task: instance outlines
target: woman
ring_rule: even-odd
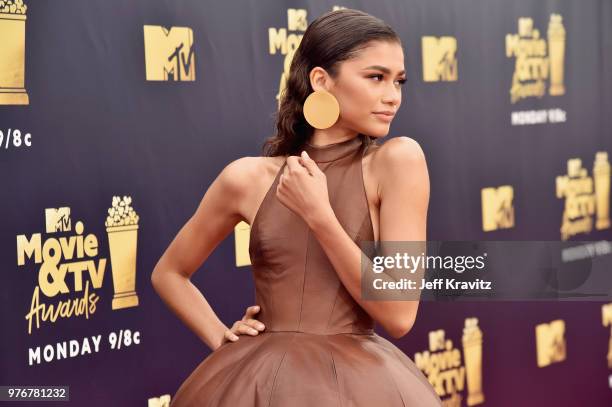
[[[373,331],[375,320],[395,339],[405,335],[414,325],[419,301],[366,301],[361,298],[360,264],[362,252],[357,243],[365,241],[425,241],[429,186],[426,162],[419,144],[407,137],[396,137],[379,146],[375,140],[388,134],[390,123],[401,102],[401,87],[405,81],[402,46],[398,35],[384,22],[362,11],[343,9],[324,14],[309,25],[294,56],[278,112],[276,134],[264,143],[264,157],[244,157],[229,164],[211,185],[193,217],[183,227],[155,267],[152,278],[155,290],[184,323],[214,350],[179,387],[170,406],[438,406],[442,403],[423,374],[403,352]],[[257,306],[249,307],[244,317],[228,328],[220,321],[189,277],[241,219],[252,225],[249,248],[255,281]]]

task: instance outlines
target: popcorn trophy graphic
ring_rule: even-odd
[[[108,211],[109,215],[106,220],[105,224],[108,235],[109,247],[111,260],[114,291],[114,296],[112,302],[112,310],[138,306],[139,302],[135,289],[137,238],[138,223],[139,217],[131,206],[132,198],[127,196],[120,197],[114,196],[112,202],[112,206]]]
[[[551,14],[547,34],[548,35],[550,66],[550,84],[549,93],[553,96],[562,95],[565,93],[564,80],[564,70],[565,48],[566,34],[565,29],[562,23],[562,16],[557,14]]]
[[[610,338],[608,344],[608,352],[607,354],[608,368],[612,369],[612,325],[610,328]]]
[[[477,318],[467,318],[465,321],[465,326],[463,330],[463,335],[462,339],[464,351],[465,366],[467,373],[467,382],[468,388],[467,405],[471,406],[484,403],[484,395],[482,389],[482,340],[483,334],[479,327]]]
[[[29,105],[29,98],[24,87],[25,67],[25,25],[27,5],[23,4],[23,0],[0,0],[0,39],[1,43],[0,50],[0,105]]]
[[[608,349],[607,356],[608,368],[612,369],[612,303],[609,303],[602,306],[602,322],[604,327],[610,326],[610,335],[608,343]]]
[[[611,167],[608,158],[608,153],[604,151],[596,153],[593,171],[596,205],[596,229],[600,230],[605,229],[610,227],[610,196],[611,174]]]

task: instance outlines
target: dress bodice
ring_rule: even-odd
[[[358,305],[345,288],[320,244],[303,219],[284,206],[276,197],[276,186],[287,162],[285,162],[277,173],[256,214],[251,229],[249,248],[256,291],[256,303],[262,307],[256,318],[266,325],[267,331],[292,331],[325,334],[346,333],[372,333],[374,324],[372,318]],[[353,241],[374,240],[374,236],[363,179],[362,160],[367,147],[358,136],[348,140],[323,146],[317,146],[306,143],[304,149],[326,175],[330,203],[339,222]]]

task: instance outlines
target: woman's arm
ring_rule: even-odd
[[[225,333],[228,329],[219,319],[200,291],[190,280],[191,276],[202,264],[216,246],[232,232],[235,225],[243,219],[239,205],[243,203],[247,194],[249,181],[253,178],[248,174],[256,174],[256,157],[245,157],[236,160],[227,165],[207,190],[194,214],[180,230],[157,263],[151,275],[151,281],[154,289],[170,309],[204,342],[214,351],[224,342]]]
[[[380,214],[380,241],[411,241],[426,242],[426,222],[430,188],[428,172],[425,157],[419,143],[407,137],[396,137],[383,144],[377,152],[372,164],[379,180]],[[361,299],[361,248],[347,235],[332,210],[318,212],[317,216],[306,220],[331,262],[345,287],[351,295],[370,316],[382,325],[385,330],[396,339],[404,335],[412,328],[415,321],[420,300],[406,301],[369,301]]]

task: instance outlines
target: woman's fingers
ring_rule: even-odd
[[[307,169],[308,173],[312,176],[318,173],[319,168],[315,161],[310,158],[306,151],[303,151],[299,158],[298,162],[304,167]]]
[[[225,331],[224,336],[227,340],[234,342],[240,339],[238,335],[248,334],[252,336],[256,336],[261,331],[265,329],[265,325],[252,317],[260,311],[260,307],[258,305],[254,305],[247,308],[245,315],[241,320],[235,322],[230,329]]]
[[[230,330],[229,329],[225,331],[224,336],[226,339],[233,342],[238,340],[240,338]]]
[[[259,321],[255,319],[246,319],[248,320],[244,321],[243,322],[251,327],[260,330],[258,331],[262,331],[265,327],[264,324]]]
[[[237,334],[242,334],[257,335],[259,332],[255,329],[242,321],[236,321],[231,331]]]
[[[260,311],[260,307],[258,305],[254,305],[247,308],[246,312],[244,316],[241,321],[245,322],[246,323],[250,326],[256,329],[262,330],[266,328],[265,327],[264,324],[257,320],[252,317]]]
[[[257,305],[252,306],[248,307],[244,316],[242,319],[243,321],[251,318],[260,311],[260,307]]]

